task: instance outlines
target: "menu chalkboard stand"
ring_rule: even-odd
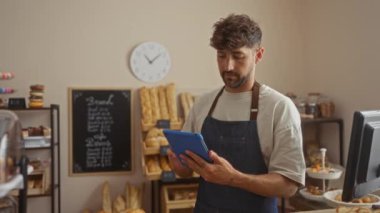
[[[97,175],[102,174],[106,175],[115,174],[127,174],[132,172],[133,168],[132,117],[131,109],[132,105],[132,94],[130,89],[122,88],[69,88],[69,115],[70,143],[69,149],[70,157],[70,176],[83,175]]]

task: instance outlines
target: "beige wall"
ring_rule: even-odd
[[[352,0],[316,1],[309,0],[305,2],[302,17],[302,32],[304,35],[304,68],[304,77],[303,81],[307,83],[302,86],[304,91],[319,91],[333,98],[336,104],[336,115],[344,119],[345,131],[345,156],[347,155],[351,129],[353,113],[356,110],[380,109],[380,99],[378,98],[380,73],[379,69],[380,29],[377,24],[380,17],[377,9],[380,8],[380,1],[367,0],[363,1]],[[336,139],[326,136],[324,141],[327,147],[334,147],[332,144]]]
[[[375,1],[344,1],[259,0],[159,1],[103,1],[99,0],[67,1],[19,1],[5,0],[0,2],[0,71],[13,71],[16,75],[16,79],[1,82],[1,86],[12,86],[18,91],[11,96],[28,97],[28,86],[35,83],[45,84],[46,88],[45,100],[47,104],[54,103],[61,105],[61,126],[62,212],[73,213],[87,207],[94,209],[100,208],[100,184],[105,180],[111,181],[113,195],[121,192],[126,180],[136,184],[144,181],[140,165],[139,126],[135,124],[136,136],[135,174],[127,176],[104,176],[70,177],[68,173],[68,127],[67,88],[74,86],[126,87],[136,89],[146,84],[135,79],[131,73],[128,64],[128,57],[133,47],[144,41],[156,41],[164,44],[171,53],[172,61],[172,71],[160,84],[175,82],[180,90],[201,91],[216,87],[221,84],[216,66],[214,52],[208,45],[212,24],[220,18],[232,12],[249,14],[261,24],[264,32],[263,44],[266,49],[265,56],[257,71],[258,80],[269,85],[282,92],[292,91],[301,94],[311,91],[320,91],[332,97],[337,105],[337,115],[343,117],[346,123],[346,143],[353,110],[379,107],[378,99],[373,98],[380,87],[373,85],[380,74],[376,70],[377,51],[379,46],[379,31],[375,22],[380,18],[375,11],[380,5]],[[30,203],[31,213],[45,204],[32,199]],[[146,202],[151,197],[147,193]],[[136,105],[134,110],[139,111]]]

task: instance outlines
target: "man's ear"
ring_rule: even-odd
[[[262,58],[264,53],[264,48],[260,47],[256,50],[256,52],[255,63],[259,63],[257,62],[261,61]]]

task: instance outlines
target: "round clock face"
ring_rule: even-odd
[[[130,63],[131,69],[133,73],[138,79],[148,83],[156,82],[164,78],[168,73],[170,69],[171,63],[170,57],[168,51],[160,44],[156,42],[144,42],[137,46],[132,52],[130,59]]]

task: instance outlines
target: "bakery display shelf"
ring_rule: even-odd
[[[142,142],[142,147],[144,156],[145,155],[153,155],[160,154],[160,147],[147,147],[145,142]]]
[[[49,110],[52,108],[50,107],[42,107],[40,108],[25,108],[21,109],[23,108],[15,109],[11,109],[9,110],[16,111],[34,111],[45,110]]]
[[[45,203],[50,202],[50,213],[57,213],[61,212],[61,188],[59,187],[60,181],[60,149],[60,106],[55,104],[50,104],[50,105],[38,108],[10,109],[23,118],[20,120],[22,124],[29,124],[27,126],[40,126],[42,124],[50,129],[50,134],[40,135],[39,133],[38,136],[33,134],[29,135],[23,134],[24,143],[28,145],[24,147],[26,155],[34,156],[37,154],[48,154],[51,161],[47,168],[43,168],[46,172],[42,173],[42,172],[28,175],[28,182],[24,184],[29,186],[25,195],[20,192],[19,198],[25,197],[29,198],[40,197],[48,197]],[[37,181],[34,186],[30,181],[31,180]],[[38,119],[38,115],[41,115],[41,119]],[[54,186],[58,184],[58,188]],[[46,116],[48,112],[49,116]]]
[[[161,171],[157,172],[149,172],[148,167],[146,165],[146,160],[144,156],[143,155],[142,162],[143,173],[148,180],[153,181],[161,180],[161,174],[163,170],[161,168]],[[198,174],[194,172],[192,176],[194,178],[198,178],[200,177],[199,174]],[[176,175],[176,179],[186,179],[181,177],[177,175]]]
[[[181,130],[183,125],[183,121],[180,117],[179,120],[180,121],[174,122],[170,122],[170,129],[177,130]],[[145,132],[150,130],[151,128],[156,127],[156,124],[154,123],[145,123],[142,121],[141,120],[141,125],[142,131],[144,131]]]
[[[5,196],[13,190],[16,189],[22,189],[23,187],[23,183],[24,179],[22,175],[23,174],[18,174],[13,177],[8,182],[4,183],[0,183],[0,198],[1,198]],[[27,173],[29,174],[33,172],[33,167],[28,165],[27,169]]]
[[[164,185],[161,189],[161,197],[163,205],[162,206],[162,212],[165,213],[169,213],[175,211],[173,210],[188,209],[193,209],[195,205],[196,200],[196,196],[198,188],[198,184],[176,184],[172,185]]]

